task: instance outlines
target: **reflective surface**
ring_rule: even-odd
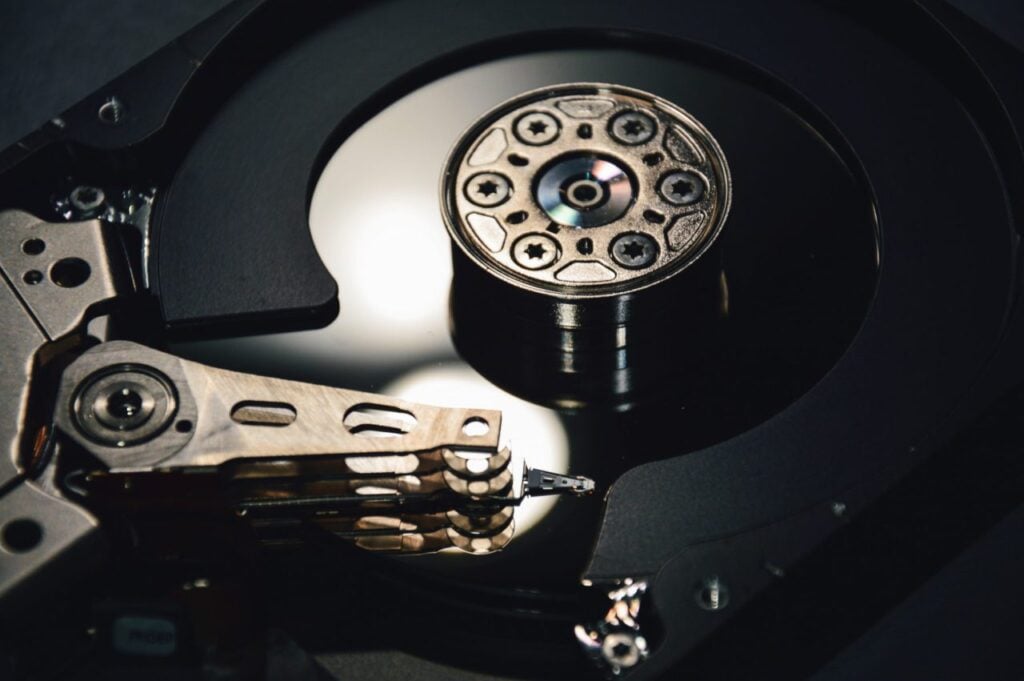
[[[573,592],[595,536],[603,493],[620,473],[645,461],[681,455],[740,433],[779,412],[821,378],[854,336],[873,293],[877,250],[870,202],[856,180],[823,138],[787,109],[750,86],[711,71],[664,58],[617,51],[577,51],[514,57],[463,70],[416,90],[379,113],[345,140],[317,180],[308,217],[316,246],[340,287],[340,316],[331,326],[316,331],[183,344],[173,349],[187,357],[226,367],[391,394],[424,402],[506,410],[505,437],[532,465],[557,471],[571,470],[597,479],[598,494],[583,503],[528,501],[519,535],[503,553],[481,559],[444,555],[407,561],[410,570],[440,570],[494,585]],[[451,243],[439,213],[439,175],[450,146],[479,115],[508,98],[534,88],[570,81],[604,81],[642,89],[679,104],[712,127],[730,162],[736,190],[728,225],[719,240],[725,327],[697,371],[677,371],[691,340],[705,331],[689,325],[670,301],[663,314],[676,320],[653,354],[644,343],[616,343],[587,357],[611,386],[631,382],[631,356],[650,363],[641,386],[625,405],[580,406],[560,413],[523,400],[501,389],[459,357],[450,334]],[[520,326],[498,306],[480,308],[474,365],[520,395],[559,379],[534,359],[530,344],[505,333]],[[517,377],[514,386],[487,366]]]
[[[628,209],[634,198],[630,180],[626,172],[613,161],[592,155],[569,155],[555,160],[550,168],[541,174],[537,184],[536,199],[551,220],[564,225],[583,228],[600,226],[616,219]]]
[[[655,287],[690,267],[711,248],[727,219],[732,193],[728,163],[711,130],[677,104],[653,94],[613,83],[575,82],[535,90],[508,101],[486,114],[461,136],[444,168],[442,211],[453,240],[471,261],[510,285],[561,300],[588,300],[637,292]]]

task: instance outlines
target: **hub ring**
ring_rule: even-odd
[[[486,114],[465,133],[446,163],[442,189],[444,219],[457,246],[485,271],[518,287],[568,300],[634,292],[662,282],[693,264],[715,241],[725,221],[731,201],[731,177],[723,151],[707,129],[683,109],[652,94],[615,85],[578,83],[550,87],[520,95]],[[561,257],[554,263],[526,257],[513,249],[525,235],[543,234],[554,242]],[[612,244],[624,234],[643,234],[651,258],[614,257]],[[519,191],[499,189],[500,201],[464,190],[472,178],[499,177]],[[687,178],[694,178],[694,192],[679,194]],[[581,228],[587,231],[585,248],[578,248]],[[670,175],[678,180],[670,186],[662,182]]]

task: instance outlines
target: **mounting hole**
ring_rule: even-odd
[[[485,473],[489,467],[489,461],[485,458],[474,458],[466,460],[466,467],[469,472],[477,475]]]
[[[525,222],[529,217],[527,211],[517,211],[512,213],[506,217],[506,221],[510,224],[519,224]]]
[[[43,273],[37,270],[30,270],[25,272],[22,278],[25,283],[31,285],[36,285],[43,281],[44,277]]]
[[[118,97],[110,97],[100,106],[97,112],[97,116],[100,121],[107,125],[119,125],[124,121],[126,112],[124,103]]]
[[[41,543],[43,536],[42,526],[34,520],[26,518],[18,518],[7,523],[3,528],[1,537],[4,548],[15,553],[22,553],[30,551],[35,548]]]
[[[471,417],[464,422],[462,430],[465,435],[472,437],[478,437],[486,435],[490,431],[490,427],[488,423],[485,419],[478,417]]]
[[[187,433],[191,431],[193,427],[193,423],[189,420],[183,419],[176,422],[175,426],[175,430],[180,433]]]
[[[577,241],[576,247],[579,253],[583,255],[590,255],[593,251],[593,241],[589,238],[584,238]]]
[[[91,268],[87,262],[78,258],[64,258],[55,263],[50,271],[50,277],[53,282],[59,286],[66,288],[73,288],[81,285],[87,281],[91,274]]]
[[[590,124],[585,123],[580,125],[577,129],[577,134],[579,138],[584,139],[590,139],[593,133],[592,128]]]
[[[521,167],[528,165],[529,159],[525,157],[518,154],[510,154],[507,158],[510,164],[514,166]]]
[[[45,251],[46,245],[43,240],[36,238],[32,238],[23,242],[21,247],[23,252],[28,255],[39,255]]]
[[[702,581],[695,589],[694,597],[697,604],[700,608],[709,611],[716,611],[724,609],[729,603],[730,592],[727,586],[716,576],[710,576]]]

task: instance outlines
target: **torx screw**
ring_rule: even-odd
[[[508,178],[498,173],[486,172],[474,175],[467,182],[464,189],[467,198],[476,205],[483,207],[492,207],[502,204],[510,198],[512,191],[512,185]]]
[[[607,635],[602,642],[601,651],[606,661],[616,668],[631,668],[635,666],[641,661],[646,645],[642,638],[637,636],[630,632],[615,632]]]
[[[523,268],[530,270],[537,270],[547,268],[560,258],[560,250],[558,242],[553,238],[544,234],[536,233],[522,236],[514,243],[511,252],[514,261]]]
[[[106,198],[104,193],[101,188],[82,185],[74,188],[69,195],[69,201],[74,209],[83,214],[88,214],[100,208],[104,203]]]
[[[703,197],[704,191],[704,182],[702,178],[694,173],[686,171],[678,171],[667,174],[659,183],[658,188],[659,193],[665,200],[674,205],[687,205],[695,203]]]
[[[647,234],[639,233],[629,233],[619,235],[611,243],[611,254],[614,261],[625,268],[634,269],[641,269],[650,265],[656,260],[659,250],[658,246],[654,239]]]
[[[611,119],[609,126],[609,130],[611,137],[620,143],[633,146],[646,143],[653,138],[657,130],[657,124],[652,117],[639,111],[625,111],[618,114]]]
[[[540,146],[549,144],[559,137],[560,131],[560,124],[554,116],[548,113],[535,111],[526,113],[517,119],[513,128],[515,135],[521,142],[533,146]]]

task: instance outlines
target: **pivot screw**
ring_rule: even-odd
[[[178,403],[170,381],[163,375],[149,368],[126,365],[102,370],[87,378],[80,387],[73,406],[74,417],[79,428],[90,439],[106,446],[126,447],[146,441],[163,431],[173,418]]]
[[[475,175],[468,180],[465,186],[465,193],[468,199],[475,204],[482,207],[492,207],[502,204],[510,198],[512,190],[511,182],[503,175],[491,172],[486,172]]]
[[[560,249],[557,241],[546,234],[526,234],[517,240],[512,247],[512,256],[514,261],[523,268],[530,270],[538,270],[548,267],[557,261],[560,256]]]
[[[609,131],[613,139],[623,144],[630,145],[644,144],[653,138],[657,131],[657,124],[651,116],[638,111],[624,111],[613,117],[609,126]]]
[[[515,136],[523,143],[533,146],[540,146],[549,144],[559,137],[560,127],[558,120],[550,114],[543,112],[529,112],[518,118],[514,125]]]
[[[658,245],[652,237],[642,233],[621,234],[613,240],[611,246],[611,255],[615,262],[624,267],[631,269],[641,269],[650,265],[656,260],[659,250]]]
[[[675,171],[663,177],[658,186],[659,193],[665,200],[674,205],[687,205],[695,203],[704,196],[704,182],[702,178],[694,173],[686,171]]]

